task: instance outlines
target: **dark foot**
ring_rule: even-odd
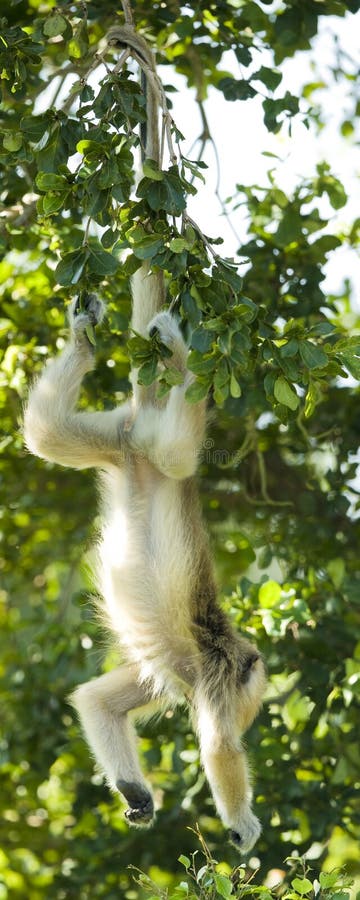
[[[129,823],[137,825],[146,825],[150,824],[154,816],[154,810],[153,801],[151,795],[141,784],[134,782],[129,782],[118,779],[117,784],[118,790],[122,793],[130,807],[125,812],[125,816]]]
[[[261,832],[261,826],[259,821],[249,808],[238,819],[238,829],[231,829],[229,833],[229,839],[236,848],[243,853],[248,853],[254,845],[259,837]]]
[[[84,293],[80,304],[80,296],[76,301],[74,312],[75,316],[85,313],[87,315],[91,325],[96,326],[101,320],[103,316],[103,305],[95,293],[88,293]]]
[[[241,835],[237,832],[233,830],[230,830],[229,835],[229,839],[232,844],[239,850],[242,848],[242,840]]]

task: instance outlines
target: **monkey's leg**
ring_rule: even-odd
[[[148,327],[149,335],[158,332],[161,341],[173,352],[167,363],[180,371],[184,379],[183,384],[171,388],[165,404],[158,408],[153,405],[141,405],[132,431],[131,438],[134,447],[144,450],[152,464],[163,474],[170,478],[183,479],[191,477],[197,469],[201,447],[205,436],[206,420],[206,400],[193,404],[188,403],[185,398],[186,389],[192,382],[195,376],[186,368],[188,349],[185,343],[175,317],[168,312],[161,312],[153,318]]]
[[[252,796],[246,754],[241,747],[235,724],[230,723],[225,709],[212,709],[207,702],[202,706],[200,698],[197,707],[197,727],[199,734],[202,761],[218,812],[225,826],[230,829],[230,840],[243,852],[249,851],[259,837],[261,826],[251,809],[251,800]]]
[[[154,814],[153,799],[141,772],[137,754],[134,731],[128,716],[130,710],[148,704],[152,698],[150,690],[137,681],[137,667],[133,665],[126,665],[78,687],[72,696],[71,701],[78,713],[87,739],[96,759],[104,771],[110,786],[123,794],[129,805],[125,815],[130,824],[145,825],[150,824]]]

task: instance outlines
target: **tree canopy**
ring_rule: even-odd
[[[248,737],[256,778],[256,808],[264,831],[245,872],[259,868],[259,884],[273,868],[294,877],[294,859],[305,854],[320,876],[323,896],[333,887],[339,900],[347,896],[327,871],[345,864],[350,874],[356,871],[359,833],[359,691],[360,679],[358,442],[359,438],[360,321],[351,303],[351,285],[345,277],[342,292],[324,291],[324,268],[331,253],[359,246],[359,219],[348,221],[346,190],[326,159],[288,194],[278,183],[273,158],[264,184],[251,185],[243,171],[223,212],[244,204],[248,232],[238,249],[242,265],[223,254],[219,235],[205,234],[189,213],[191,199],[208,175],[202,154],[208,140],[221,141],[221,134],[209,134],[205,110],[210,87],[230,102],[228,115],[241,118],[244,103],[261,102],[266,130],[277,135],[300,119],[315,138],[324,124],[315,97],[319,82],[314,58],[314,79],[298,96],[289,91],[284,73],[287,60],[309,52],[322,24],[357,15],[359,0],[260,0],[131,2],[134,23],[162,64],[162,166],[145,159],[141,181],[137,177],[145,101],[137,65],[126,50],[107,40],[110,28],[129,20],[130,5],[101,0],[55,4],[50,0],[17,0],[0,11],[1,132],[0,141],[1,186],[0,447],[1,522],[0,589],[2,698],[0,898],[143,898],[150,884],[134,883],[129,864],[144,870],[161,891],[173,885],[199,843],[192,829],[198,823],[212,854],[229,871],[240,859],[226,842],[199,765],[198,749],[185,710],[142,727],[141,753],[161,806],[153,831],[128,831],[118,799],[112,798],[93,766],[66,697],[74,686],[113,665],[114,655],[88,601],[93,589],[85,565],[96,530],[96,497],[92,473],[77,473],[34,460],[24,450],[21,432],[22,408],[28,385],[47,359],[62,347],[66,333],[66,306],[70,298],[95,286],[108,305],[106,322],[97,338],[98,368],[86,379],[82,408],[109,408],[128,394],[131,359],[140,368],[139,379],[166,394],[177,378],[171,366],[158,376],[159,345],[129,333],[130,304],[129,278],[144,259],[165,273],[168,300],[180,315],[190,344],[189,367],[197,377],[187,394],[189,403],[208,395],[211,414],[198,480],[216,562],[222,601],[235,625],[256,639],[266,659],[270,678],[267,700]],[[356,62],[336,42],[324,92],[341,80],[348,91],[347,109],[339,117],[339,140],[354,141],[359,105]],[[188,94],[189,112],[197,103],[204,127],[196,149],[187,151],[186,123],[173,120],[174,72]],[[238,885],[213,871],[210,897],[236,895]],[[308,896],[317,889],[304,882],[291,887],[289,897]]]

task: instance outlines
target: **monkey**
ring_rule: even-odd
[[[248,762],[242,739],[260,709],[266,683],[265,665],[256,647],[234,630],[219,603],[209,540],[201,512],[196,476],[207,424],[206,400],[191,405],[184,395],[194,376],[187,367],[188,348],[175,315],[165,309],[164,275],[143,262],[132,278],[132,329],[146,338],[156,334],[170,353],[169,363],[181,373],[183,383],[173,386],[165,397],[158,399],[154,386],[139,385],[136,371],[131,372],[132,396],[109,411],[82,412],[76,408],[83,378],[95,366],[95,351],[87,336],[89,326],[101,325],[105,307],[96,294],[87,294],[81,309],[76,298],[69,305],[70,337],[62,352],[48,363],[30,390],[24,414],[24,438],[29,451],[45,460],[80,470],[91,467],[98,471],[102,525],[94,577],[102,602],[102,610],[125,659],[122,665],[76,688],[70,699],[77,712],[91,751],[104,773],[110,789],[121,794],[127,804],[125,816],[130,825],[147,828],[154,823],[154,803],[150,787],[142,773],[138,759],[133,719],[187,701],[198,737],[202,764],[220,817],[232,841],[241,852],[248,852],[259,837],[261,826],[252,809],[252,790]],[[146,152],[158,157],[157,112],[149,118]],[[154,90],[149,84],[154,109]],[[131,47],[131,34],[125,33]]]

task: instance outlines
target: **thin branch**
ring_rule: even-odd
[[[89,215],[87,222],[84,234],[83,243],[82,241],[82,246],[85,246],[87,243],[89,234],[90,226],[92,221],[92,217],[90,216]]]
[[[187,212],[184,212],[182,218],[184,224],[188,223],[196,230],[204,244],[215,260],[218,260],[220,257],[213,248],[211,244],[198,225],[188,214]]]
[[[196,145],[197,141],[201,141],[200,149],[197,155],[197,162],[201,161],[207,141],[211,142],[215,158],[217,178],[215,189],[215,195],[221,208],[222,214],[226,219],[229,227],[239,245],[241,245],[241,239],[234,226],[224,202],[220,194],[220,184],[221,172],[220,161],[217,147],[210,130],[203,100],[197,99],[200,114],[203,128],[201,133],[192,146]],[[194,180],[194,175],[191,180],[192,184]],[[191,153],[191,148],[189,153]]]
[[[278,501],[274,500],[270,497],[268,493],[267,482],[267,476],[263,453],[257,448],[256,454],[258,466],[260,481],[261,493],[263,498],[266,503],[272,506],[281,507],[288,506],[293,507],[293,503],[290,501]]]
[[[118,62],[117,62],[112,71],[112,75],[117,74],[120,72],[130,55],[131,57],[131,51],[129,47],[126,47],[119,58]]]
[[[121,0],[121,5],[123,10],[125,21],[127,26],[134,28],[134,22],[131,7],[129,0]]]

